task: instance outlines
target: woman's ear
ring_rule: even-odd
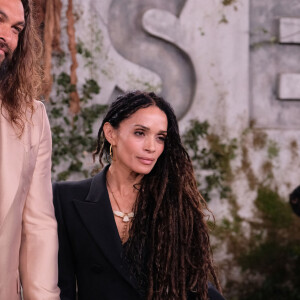
[[[103,129],[104,135],[107,141],[113,146],[114,146],[116,141],[115,142],[116,138],[116,132],[112,125],[108,122],[107,122],[103,125]]]

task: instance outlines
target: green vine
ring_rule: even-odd
[[[58,180],[67,180],[72,173],[81,173],[85,178],[90,175],[88,170],[84,166],[83,162],[87,155],[90,155],[95,145],[95,140],[93,132],[93,123],[98,120],[106,108],[106,105],[94,104],[90,104],[94,95],[99,94],[100,88],[96,81],[92,79],[87,79],[83,85],[80,93],[81,111],[76,115],[72,115],[68,112],[69,96],[70,92],[75,89],[70,83],[70,76],[63,72],[55,78],[56,88],[56,95],[55,99],[51,98],[49,111],[48,111],[51,124],[53,143],[52,166],[52,170]],[[62,164],[66,167],[61,171],[56,174],[57,170]]]
[[[83,64],[80,68],[87,70],[89,75],[82,84],[77,84],[76,87],[70,84],[70,75],[64,71],[53,75],[53,89],[56,95],[52,95],[50,102],[47,106],[52,133],[53,142],[52,163],[53,180],[67,180],[71,175],[76,174],[78,178],[86,177],[90,177],[92,167],[87,167],[87,161],[91,159],[91,154],[95,147],[96,141],[95,132],[96,128],[95,124],[101,117],[107,106],[100,104],[96,104],[94,100],[95,96],[99,94],[101,90],[100,86],[94,78],[96,77],[94,73],[97,67],[95,63],[96,57],[95,55],[101,53],[103,46],[103,35],[101,30],[95,25],[97,16],[92,13],[90,21],[88,34],[84,43],[79,37],[76,45],[77,55],[81,55]],[[71,114],[69,110],[70,98],[70,93],[76,89],[80,98],[80,112],[75,115]],[[67,54],[63,52],[58,55],[54,55],[53,60],[58,69],[66,69],[65,64],[67,61]],[[79,6],[77,14],[78,16],[77,21],[80,19]]]
[[[227,198],[230,214],[217,223],[212,233],[214,237],[213,249],[222,249],[226,245],[228,258],[218,263],[221,271],[226,277],[224,292],[226,298],[234,300],[267,299],[283,300],[290,299],[296,300],[300,299],[300,235],[300,221],[293,213],[287,202],[279,196],[273,183],[274,176],[273,171],[273,160],[277,158],[280,150],[278,145],[275,141],[268,139],[267,133],[250,128],[243,133],[239,142],[235,139],[224,141],[217,135],[211,131],[208,123],[192,120],[190,126],[183,136],[183,141],[191,157],[198,178],[200,190],[208,200],[213,197],[211,192],[217,190],[220,198]],[[230,187],[235,175],[245,173],[250,189],[257,192],[257,196],[254,202],[254,217],[246,220],[239,215],[240,208]],[[260,178],[256,176],[252,168],[249,151],[249,143],[254,151],[265,151],[266,160],[262,162]],[[234,175],[231,165],[232,160],[236,158],[237,151],[241,154],[240,167],[236,169]],[[203,170],[211,170],[211,175],[202,176]],[[294,140],[291,144],[291,151],[298,147]],[[239,270],[239,275],[237,279],[233,270]]]
[[[239,216],[239,208],[231,192],[229,199],[231,215],[218,222],[213,234],[216,240],[214,249],[226,246],[230,258],[220,262],[220,268],[226,275],[226,281],[224,292],[226,297],[233,300],[268,299],[282,300],[289,299],[300,300],[300,275],[299,271],[300,263],[300,223],[298,217],[294,215],[287,201],[279,196],[274,183],[273,160],[278,157],[280,149],[275,141],[269,140],[265,132],[249,129],[242,135],[240,144],[241,150],[241,167],[237,172],[244,172],[251,190],[257,193],[254,205],[253,218],[246,219]],[[252,146],[253,151],[265,151],[266,160],[261,165],[261,173],[259,177],[255,176],[249,156],[249,146]],[[239,270],[238,279],[232,270],[234,269]],[[252,145],[248,135],[252,136]]]
[[[201,123],[197,120],[191,120],[190,126],[183,136],[183,142],[190,155],[196,172],[197,171],[199,188],[201,192],[208,202],[211,198],[211,192],[215,190],[219,192],[221,198],[228,198],[230,190],[230,183],[232,179],[232,171],[230,161],[235,158],[235,151],[237,147],[236,139],[232,139],[227,143],[222,142],[220,137],[209,130],[209,125],[206,121]],[[211,174],[205,176],[203,181],[201,174],[202,170],[207,170],[211,172]],[[200,141],[202,140],[206,142],[206,147],[200,147]]]
[[[233,4],[237,2],[237,0],[223,0],[222,3],[224,6],[228,6]]]
[[[296,300],[300,299],[300,275],[299,271],[300,263],[300,239],[299,235],[300,223],[298,219],[292,212],[288,204],[279,196],[277,192],[266,186],[261,185],[258,189],[257,197],[254,203],[256,219],[249,221],[245,221],[249,226],[250,232],[246,233],[241,230],[238,235],[232,229],[232,222],[227,220],[218,226],[218,238],[229,245],[229,251],[232,256],[230,266],[235,262],[241,269],[243,280],[235,279],[228,277],[225,292],[228,297],[233,300],[238,299],[247,300],[254,299],[258,300],[269,299],[282,300],[291,299]]]

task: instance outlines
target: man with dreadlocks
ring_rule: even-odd
[[[23,293],[23,300],[59,300],[59,289],[57,285],[57,258],[58,244],[51,189],[51,136],[49,124],[43,103],[33,100],[38,96],[41,79],[40,64],[41,44],[32,22],[32,13],[30,0],[0,0],[0,147],[0,300],[20,300]]]
[[[110,157],[110,163],[99,173],[92,178],[83,181],[56,183],[54,187],[54,203],[58,224],[59,246],[59,285],[62,299],[75,300],[77,285],[79,299],[124,300],[146,299],[151,300],[224,300],[220,293],[211,285],[211,279],[219,289],[219,285],[212,260],[206,217],[206,205],[198,190],[190,158],[181,143],[177,120],[171,107],[164,99],[152,93],[134,91],[121,96],[111,105],[99,129],[97,145],[94,157],[98,156],[101,164],[103,156]]]

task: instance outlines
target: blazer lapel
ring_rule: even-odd
[[[79,215],[87,229],[98,246],[106,257],[114,267],[124,278],[128,282],[137,290],[137,284],[135,278],[131,276],[126,270],[123,264],[122,257],[122,253],[123,251],[121,242],[115,222],[109,197],[106,186],[106,173],[109,167],[109,165],[93,178],[88,196],[85,201],[74,200],[73,202],[79,214]]]
[[[25,127],[22,139],[19,138],[13,128],[4,117],[0,113],[0,229],[3,224],[6,217],[14,201],[20,201],[25,198],[30,182],[31,177],[29,171],[31,166],[30,155],[30,151],[25,146],[25,141],[29,140],[30,133],[25,125]],[[22,203],[18,203],[20,208],[16,212],[21,210]]]

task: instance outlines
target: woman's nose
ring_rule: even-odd
[[[155,139],[148,137],[150,138],[148,138],[145,140],[144,149],[149,152],[154,152],[155,150]]]

